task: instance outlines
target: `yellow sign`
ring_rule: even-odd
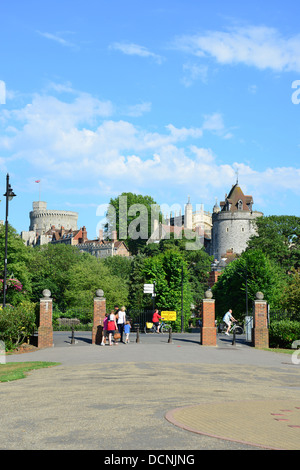
[[[166,321],[176,321],[176,311],[161,311],[161,317]]]

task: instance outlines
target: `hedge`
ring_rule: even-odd
[[[269,343],[270,347],[277,348],[290,349],[292,345],[293,341],[300,340],[300,322],[296,321],[284,320],[278,321],[271,321],[269,331]]]
[[[24,301],[16,307],[8,306],[0,309],[0,340],[4,342],[6,351],[13,349],[20,345],[30,337],[34,332],[36,325],[35,304],[28,301]]]

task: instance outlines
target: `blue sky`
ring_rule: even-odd
[[[297,91],[300,87],[300,49],[299,4],[295,1],[255,1],[247,3],[234,1],[166,0],[122,0],[11,0],[0,5],[0,191],[5,192],[5,174],[10,173],[10,182],[17,196],[10,205],[9,222],[20,232],[28,229],[32,202],[39,199],[39,184],[34,182],[40,179],[41,199],[47,201],[49,209],[73,210],[79,213],[78,226],[86,225],[89,238],[96,237],[105,204],[124,191],[151,196],[160,204],[185,206],[189,195],[193,204],[204,204],[204,210],[211,210],[217,197],[219,202],[235,183],[237,170],[240,185],[246,194],[253,194],[255,209],[267,214],[299,215],[300,173],[300,108]],[[5,219],[4,197],[0,204],[0,218]]]

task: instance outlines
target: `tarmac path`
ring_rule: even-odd
[[[0,448],[14,450],[115,450],[119,451],[140,450],[215,450],[300,449],[300,365],[292,362],[290,355],[261,351],[250,346],[239,336],[235,345],[224,335],[218,337],[218,347],[207,347],[199,345],[199,334],[173,334],[173,342],[168,344],[168,335],[140,335],[140,343],[135,343],[135,335],[131,334],[131,343],[105,347],[91,345],[90,333],[75,332],[76,344],[70,345],[70,333],[54,333],[54,347],[24,354],[16,354],[6,357],[7,362],[44,361],[61,362],[59,366],[33,371],[25,379],[0,384],[1,415],[0,432]]]

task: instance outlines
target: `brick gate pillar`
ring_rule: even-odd
[[[205,292],[205,299],[202,300],[202,317],[201,340],[201,344],[208,346],[216,346],[216,342],[217,336],[216,331],[217,331],[215,323],[215,301],[212,297],[212,292],[209,290]]]
[[[52,314],[52,305],[51,292],[47,289],[43,289],[43,297],[40,301],[40,313],[38,333],[38,348],[46,348],[53,347],[53,337]]]
[[[105,295],[104,294],[103,290],[99,289],[96,292],[96,296],[94,299],[94,315],[93,319],[92,338],[92,344],[99,344],[101,343],[102,333],[103,321],[105,317],[106,311],[106,300],[103,295]]]
[[[253,343],[254,347],[261,348],[269,348],[269,337],[268,320],[268,316],[267,301],[263,300],[264,296],[262,292],[257,292],[253,307],[254,312],[253,315]]]

